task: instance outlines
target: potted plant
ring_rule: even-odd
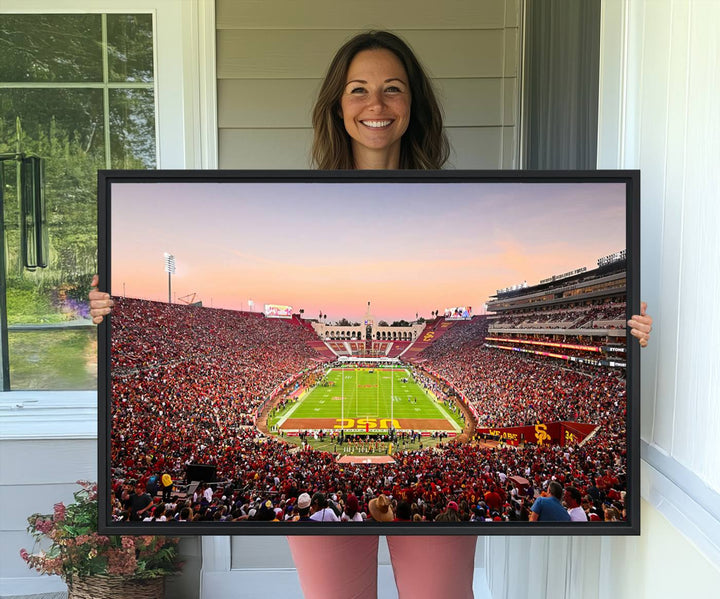
[[[36,539],[32,554],[22,548],[20,554],[30,567],[43,574],[60,575],[67,584],[69,599],[97,599],[103,597],[143,599],[162,599],[164,592],[164,582],[167,575],[179,572],[181,568],[177,549],[178,539],[158,536],[105,536],[97,533],[98,508],[96,484],[78,480],[81,489],[74,493],[75,501],[67,506],[61,503],[55,504],[53,514],[34,514],[28,517],[28,532]]]

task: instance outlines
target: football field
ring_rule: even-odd
[[[314,430],[341,430],[358,433],[385,433],[391,428],[399,430],[460,432],[462,428],[458,418],[445,406],[428,395],[414,380],[406,368],[349,368],[331,369],[318,385],[303,395],[295,405],[278,420],[278,428],[285,431]]]

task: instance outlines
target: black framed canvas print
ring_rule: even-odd
[[[625,323],[639,308],[639,173],[635,171],[550,172],[522,171],[102,171],[99,176],[100,288],[111,293],[116,305],[100,327],[99,394],[100,531],[115,534],[522,534],[639,534],[639,349]]]

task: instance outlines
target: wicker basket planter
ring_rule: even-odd
[[[136,579],[119,576],[92,576],[84,578],[75,578],[72,582],[68,582],[68,599],[164,599],[165,577],[160,577],[145,579]]]

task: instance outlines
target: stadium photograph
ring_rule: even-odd
[[[563,182],[523,183],[351,183],[123,181],[113,183],[110,207],[110,283],[115,305],[109,324],[108,514],[113,525],[198,530],[200,523],[231,535],[275,526],[285,534],[307,521],[325,521],[324,529],[388,522],[423,527],[435,522],[469,529],[548,521],[548,501],[580,532],[601,523],[627,523],[628,465],[626,187],[620,183]]]

